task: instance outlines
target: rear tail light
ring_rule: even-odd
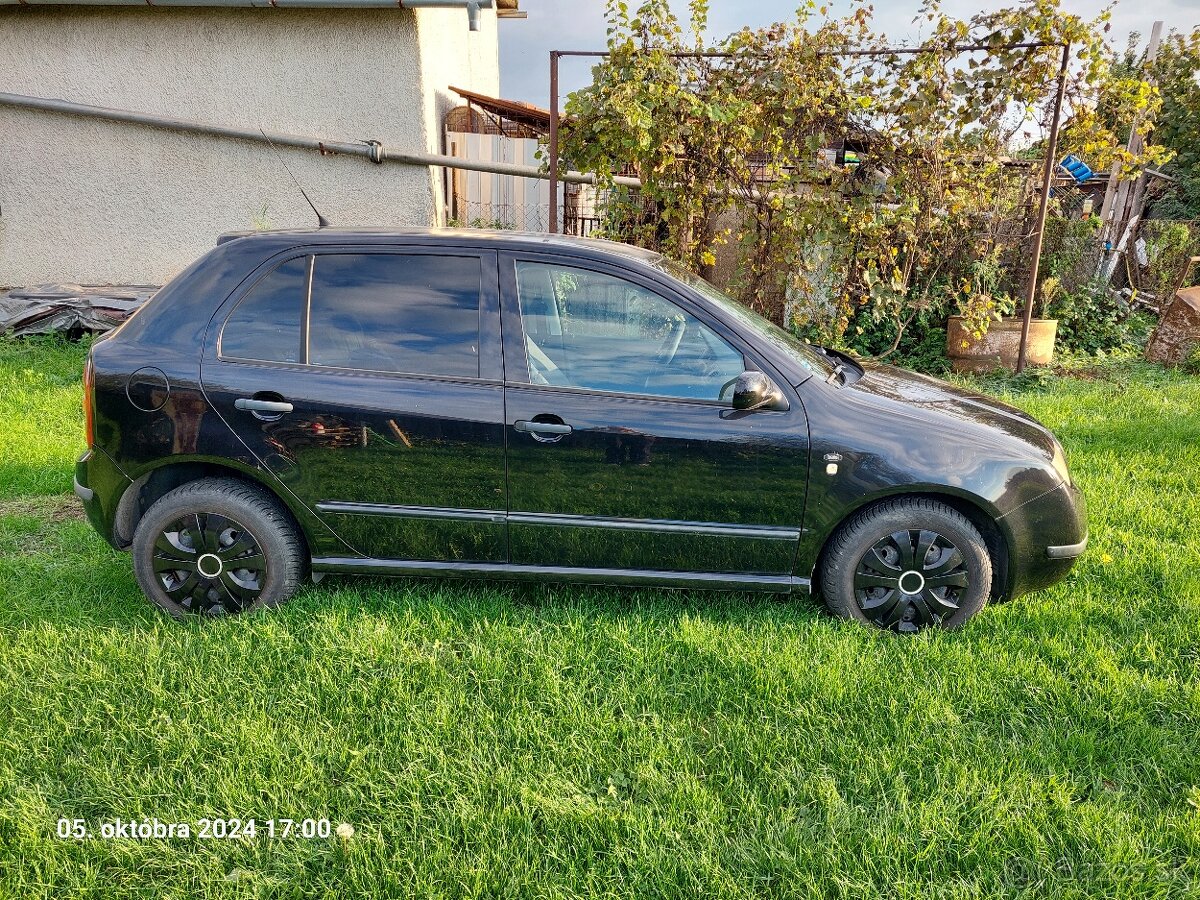
[[[94,445],[94,371],[90,353],[85,364],[83,375],[83,407],[86,441],[90,450]]]

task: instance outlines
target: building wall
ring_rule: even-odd
[[[465,10],[347,10],[108,7],[2,7],[0,13],[0,45],[8,49],[0,90],[223,124],[288,132],[336,140],[379,139],[387,149],[441,151],[440,113],[446,84],[493,92],[497,81],[495,12],[482,12],[482,31],[470,33]],[[260,144],[0,106],[0,286],[62,280],[95,283],[161,283],[211,246],[221,231],[258,227],[308,227],[315,219],[270,147]],[[327,218],[337,225],[429,225],[440,216],[442,174],[435,170],[280,148],[290,167]]]
[[[482,11],[479,31],[472,34],[463,23],[464,11],[453,9],[420,9],[418,13],[418,32],[424,64],[421,71],[423,95],[429,100],[424,109],[424,126],[429,142],[429,152],[449,153],[443,138],[443,124],[446,116],[462,99],[448,89],[453,86],[492,96],[500,96],[497,27],[495,11]],[[446,198],[451,175],[440,169],[429,169],[437,222],[444,225],[447,221]]]

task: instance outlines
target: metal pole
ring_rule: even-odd
[[[1048,137],[1042,176],[1042,184],[1036,225],[1033,237],[1032,257],[1026,294],[1016,372],[1020,373],[1024,370],[1026,363],[1028,336],[1031,324],[1039,270],[1040,256],[1042,250],[1051,182],[1057,162],[1057,146],[1070,52],[1069,41],[1063,47],[1050,132]]]
[[[560,51],[550,51],[550,118],[549,155],[549,233],[554,234],[559,233],[558,218],[558,195],[559,181],[558,177],[559,159],[558,149],[559,109],[559,89],[558,80]]]
[[[317,151],[324,155],[352,155],[364,157],[376,163],[396,163],[419,166],[434,166],[545,180],[552,177],[539,166],[470,159],[419,152],[404,152],[388,149],[376,142],[352,142],[327,140],[291,134],[178,119],[135,111],[95,106],[56,99],[41,98],[0,92],[0,105],[74,115],[166,129],[174,131],[265,143]],[[596,174],[567,171],[554,175],[557,181],[594,185],[598,182]],[[617,176],[616,183],[639,188],[641,180],[627,176]]]

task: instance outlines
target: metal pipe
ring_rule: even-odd
[[[558,146],[559,134],[559,92],[558,87],[559,65],[559,53],[551,50],[550,57],[550,130],[548,151],[549,155],[549,233],[554,234],[558,233],[558,178],[559,156]]]
[[[304,136],[170,118],[142,112],[95,106],[56,99],[41,98],[0,92],[0,105],[70,114],[197,134],[203,134],[318,151],[323,155],[342,154],[366,157],[375,163],[392,162],[409,165],[436,166],[528,178],[548,179],[551,175],[539,167],[519,164],[466,159],[430,153],[389,151],[378,141],[353,142],[325,140]],[[572,183],[595,185],[598,181],[596,174],[570,171],[558,174],[559,180]],[[641,182],[636,178],[618,177],[616,183],[638,188]]]
[[[494,0],[265,0],[179,0],[0,0],[0,5],[46,5],[119,6],[259,8],[267,5],[286,8],[454,8],[467,10],[470,31],[479,31],[480,8],[492,8]]]
[[[994,45],[985,43],[967,44],[956,44],[948,46],[890,47],[855,50],[851,49],[819,51],[816,55],[820,57],[858,57],[904,55],[916,55],[930,53],[958,53],[987,50],[1008,49],[1036,49],[1055,46],[1062,46],[1060,42],[1032,41],[1034,42],[1014,42]],[[760,58],[773,58],[772,54],[743,54],[724,51],[683,51],[666,54],[674,58],[734,58],[752,56]],[[604,57],[610,55],[610,51],[584,51],[558,50],[553,52],[561,56],[584,57]]]
[[[1047,140],[1037,220],[1033,238],[1032,256],[1028,283],[1026,292],[1020,343],[1015,371],[1020,374],[1025,369],[1028,338],[1031,323],[1047,214],[1049,196],[1053,173],[1057,165],[1057,147],[1070,53],[1070,44],[1066,43],[1063,48],[1050,132]]]

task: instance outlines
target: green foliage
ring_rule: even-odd
[[[1151,208],[1154,215],[1167,219],[1200,219],[1200,169],[1185,169],[1175,164],[1170,170],[1172,175],[1176,180],[1165,189],[1160,197],[1153,200]]]
[[[1146,242],[1146,252],[1150,264],[1145,278],[1138,281],[1139,290],[1153,293],[1156,305],[1161,312],[1171,300],[1174,291],[1184,276],[1194,254],[1200,253],[1200,223],[1150,219],[1143,224],[1139,236]]]
[[[1174,156],[1163,169],[1177,179],[1161,197],[1151,202],[1155,217],[1174,219],[1200,219],[1200,25],[1188,33],[1171,32],[1163,41],[1151,69],[1162,97],[1162,108],[1156,120],[1155,139],[1173,152]]]
[[[1092,280],[1074,290],[1064,293],[1058,302],[1056,315],[1059,320],[1056,348],[1064,351],[1099,354],[1124,348],[1140,347],[1144,344],[1153,326],[1154,318],[1145,312],[1137,310],[1124,298],[1099,281]]]
[[[452,228],[466,228],[496,230],[514,230],[516,226],[502,219],[488,219],[481,217],[477,217],[473,219],[467,220],[455,218],[450,218],[447,222],[447,227]]]
[[[949,372],[950,364],[946,354],[945,312],[939,308],[917,312],[898,336],[896,323],[886,317],[872,323],[865,315],[863,324],[854,326],[845,336],[842,343],[843,347],[862,357],[879,357],[888,362],[921,372],[941,376]]]
[[[1083,219],[1050,215],[1047,220],[1042,257],[1039,269],[1041,280],[1039,291],[1042,302],[1037,313],[1041,318],[1056,318],[1061,310],[1055,308],[1054,301],[1076,287],[1089,282],[1094,274],[1100,248],[1099,239],[1100,221],[1098,216],[1089,216]]]
[[[562,148],[574,167],[598,172],[602,187],[618,172],[633,171],[644,183],[635,199],[620,191],[605,220],[609,235],[661,250],[710,276],[719,245],[733,244],[737,261],[729,285],[742,303],[826,343],[850,342],[891,325],[894,353],[910,327],[956,308],[981,332],[1016,293],[1013,242],[1026,232],[1031,179],[1012,175],[1000,164],[1025,122],[1047,123],[1061,48],[1010,48],[1010,43],[1070,41],[1074,49],[1069,88],[1074,114],[1064,139],[1065,149],[1105,147],[1113,158],[1122,154],[1114,120],[1097,112],[1120,102],[1136,113],[1139,128],[1149,129],[1160,98],[1141,75],[1117,70],[1103,40],[1107,12],[1090,23],[1063,10],[1057,0],[1024,0],[1004,9],[955,20],[931,0],[919,10],[928,48],[977,43],[987,49],[962,54],[947,50],[887,57],[848,56],[841,50],[887,43],[871,26],[870,7],[857,7],[840,19],[812,1],[802,4],[794,20],[706,43],[707,5],[692,2],[686,31],[665,0],[647,0],[636,7],[609,0],[609,57],[594,68],[594,84],[568,97]],[[983,285],[978,274],[989,267],[1005,270],[1005,284]],[[1150,144],[1130,165],[1160,161],[1163,148]],[[729,54],[726,60],[677,55],[702,49]],[[830,150],[840,145],[860,153],[839,157]]]

